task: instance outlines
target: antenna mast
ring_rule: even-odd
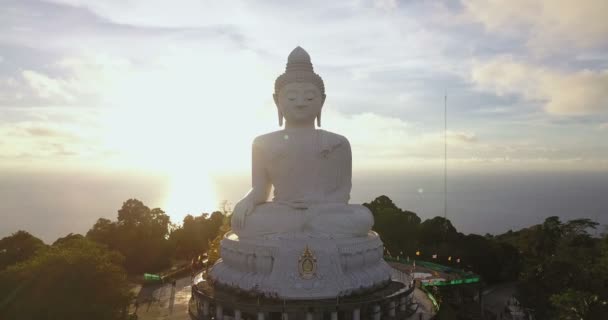
[[[447,92],[446,90],[444,97],[444,219],[448,218],[447,217]]]

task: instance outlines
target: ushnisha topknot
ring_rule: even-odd
[[[325,94],[325,87],[322,78],[314,72],[310,56],[304,49],[298,46],[289,54],[285,72],[276,79],[275,84],[275,92],[277,95],[282,87],[289,83],[296,82],[310,82],[318,87],[322,94]]]

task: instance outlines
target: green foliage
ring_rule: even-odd
[[[608,283],[608,271],[603,262],[607,253],[604,249],[602,240],[593,237],[587,232],[597,227],[597,223],[587,219],[577,219],[562,223],[558,217],[548,217],[543,224],[526,229],[514,234],[508,235],[509,241],[516,240],[520,244],[523,255],[523,269],[519,278],[518,287],[519,298],[523,305],[534,309],[538,318],[573,319],[599,319],[596,314],[608,314],[606,303],[608,299],[607,287]]]
[[[69,233],[69,234],[63,237],[58,238],[52,245],[55,246],[60,245],[71,242],[73,240],[78,240],[85,239],[83,238],[85,237],[80,234]]]
[[[0,272],[0,319],[43,319],[82,320],[121,319],[132,297],[129,290],[125,272],[121,266],[122,256],[82,237],[71,237],[50,247],[39,250],[29,259],[9,267]]]
[[[221,212],[217,211],[209,215],[205,213],[199,216],[195,217],[188,215],[184,218],[182,226],[172,231],[169,238],[174,249],[174,254],[176,258],[191,259],[206,251],[208,248],[209,241],[216,237],[223,222],[224,216]]]
[[[464,263],[468,266],[475,272],[483,276],[484,280],[489,283],[496,283],[505,281],[516,280],[519,270],[519,255],[516,248],[506,243],[502,243],[490,237],[485,237],[473,234],[462,236],[457,241],[456,250]]]
[[[382,196],[365,205],[371,210],[375,219],[374,230],[379,233],[385,245],[393,256],[401,255],[474,271],[489,283],[517,280],[518,298],[525,307],[533,309],[538,319],[603,319],[608,313],[608,235],[604,235],[602,239],[592,237],[589,232],[597,227],[598,223],[588,219],[575,219],[563,223],[558,216],[548,217],[542,224],[496,236],[465,235],[458,233],[450,221],[441,217],[432,218],[421,223],[416,214],[399,209],[388,197]],[[415,257],[416,251],[422,252],[420,258]],[[454,263],[457,257],[461,259],[461,264]],[[450,261],[446,260],[450,256],[454,258]],[[438,259],[431,258],[435,253]]]
[[[111,249],[119,251],[125,258],[125,268],[130,273],[156,272],[170,265],[171,251],[170,241],[168,241],[170,221],[169,217],[160,208],[150,209],[137,199],[128,199],[119,211],[117,221],[100,218],[96,223],[87,233],[86,237],[99,243],[105,244]]]
[[[580,291],[569,288],[560,293],[552,295],[550,299],[551,304],[556,311],[555,313],[558,319],[568,320],[583,319],[601,319],[601,314],[605,315],[608,310],[605,307],[602,313],[602,303],[598,295],[585,291]]]
[[[370,203],[364,203],[363,205],[370,209],[374,217],[374,223],[373,230],[379,233],[385,245],[392,254],[396,256],[403,252],[414,252],[418,246],[418,228],[421,220],[415,213],[402,210],[395,205],[389,197],[383,195],[377,198]]]
[[[475,235],[464,235],[458,232],[449,220],[442,217],[434,217],[423,222],[415,213],[400,209],[387,196],[380,196],[370,203],[363,204],[373,212],[375,223],[373,229],[379,233],[385,246],[393,256],[416,258],[415,251],[421,251],[420,259],[438,262],[442,264],[471,270],[481,275],[485,281],[492,282],[511,280],[516,279],[519,268],[519,255],[515,247],[507,243],[499,242],[491,238]],[[439,257],[436,259],[431,258],[435,253]],[[457,263],[457,258],[461,259],[461,263]],[[447,260],[451,256],[453,260]]]
[[[52,246],[47,246],[39,239],[22,230],[0,240],[0,319],[122,319],[130,297],[124,269],[132,273],[156,272],[168,266],[172,257],[190,259],[205,251],[210,240],[216,237],[224,218],[221,212],[185,217],[182,226],[171,230],[169,217],[160,209],[150,209],[137,199],[128,199],[118,212],[117,221],[100,218],[86,235],[70,234],[55,241]],[[387,196],[381,196],[364,205],[373,213],[375,221],[373,229],[378,232],[391,255],[431,261],[444,265],[473,271],[490,283],[517,280],[519,300],[525,307],[533,309],[538,319],[602,319],[608,312],[608,234],[599,239],[591,236],[588,231],[597,228],[598,223],[588,219],[577,219],[563,222],[556,216],[547,218],[542,224],[496,236],[465,235],[458,232],[448,219],[437,217],[423,221],[414,213],[400,209]],[[442,308],[441,318],[453,318],[452,310]],[[420,258],[415,255],[416,251],[422,252]]]
[[[33,256],[37,251],[45,247],[43,241],[33,236],[27,232],[20,230],[7,237],[0,239],[0,271],[7,267],[26,260]]]
[[[431,245],[440,242],[450,242],[458,239],[459,236],[456,230],[451,223],[451,221],[445,218],[437,216],[431,219],[425,220],[420,226],[420,234],[419,238],[422,244]]]

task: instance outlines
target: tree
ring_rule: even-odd
[[[80,234],[69,233],[69,234],[63,237],[58,238],[52,245],[55,246],[61,245],[67,243],[68,243],[74,240],[81,240],[85,237]]]
[[[0,273],[0,319],[50,319],[77,320],[86,319],[90,320],[121,319],[132,298],[124,269],[121,267],[123,257],[85,238],[73,237],[37,252],[34,256],[27,260],[7,268]]]
[[[171,248],[168,240],[170,221],[169,217],[159,208],[151,209],[136,199],[128,199],[118,211],[117,221],[113,222],[107,219],[100,219],[87,233],[86,237],[106,245],[111,249],[119,251],[125,258],[125,267],[129,273],[154,272],[161,270],[170,264]]]
[[[602,319],[606,314],[607,309],[603,305],[598,295],[585,291],[580,291],[568,288],[566,290],[557,294],[551,295],[550,300],[551,304],[556,311],[556,318],[565,320],[584,319]]]
[[[402,251],[405,255],[412,254],[416,251],[418,244],[418,228],[421,220],[415,213],[402,210],[396,206],[389,197],[382,195],[371,202],[362,204],[372,211],[374,218],[374,223],[373,230],[378,232],[384,244],[393,255],[399,255]]]
[[[564,223],[557,217],[549,217],[540,225],[529,228],[520,233],[521,238],[519,242],[522,246],[524,255],[522,272],[518,282],[518,292],[520,300],[524,305],[535,309],[538,318],[572,319],[599,319],[599,314],[608,314],[608,269],[604,268],[602,261],[604,256],[602,240],[593,237],[589,234],[590,230],[596,228],[598,224],[588,219],[575,219]]]
[[[467,235],[460,235],[457,240],[450,241],[448,245],[450,252],[465,261],[467,266],[470,266],[472,271],[482,276],[484,280],[489,283],[496,283],[506,281],[515,280],[518,275],[520,258],[517,249],[512,244],[501,242],[491,236],[482,236],[473,234]]]
[[[211,214],[203,213],[202,215],[195,217],[188,215],[184,218],[182,226],[172,231],[169,239],[172,243],[174,248],[175,257],[189,259],[196,257],[207,250],[209,241],[216,237],[224,219],[224,214],[218,211]]]
[[[598,223],[588,219],[578,219],[562,222],[558,216],[549,217],[541,224],[495,236],[490,235],[482,236],[473,234],[465,235],[458,232],[448,219],[437,217],[421,222],[415,214],[400,209],[387,196],[380,196],[370,203],[363,204],[372,211],[375,221],[373,229],[379,233],[385,245],[394,256],[402,250],[411,253],[418,249],[422,251],[422,259],[430,259],[431,254],[438,254],[437,262],[444,264],[454,264],[454,259],[447,261],[447,256],[456,256],[461,258],[465,266],[483,277],[484,281],[492,283],[517,280],[517,297],[524,306],[534,309],[538,319],[603,319],[608,312],[608,235],[604,234],[601,239],[592,236],[589,232],[597,227]]]
[[[111,221],[111,220],[103,218],[99,218],[92,228],[87,232],[86,237],[99,243],[107,244],[111,248],[116,248],[117,246],[116,242],[117,228],[118,228],[117,223]]]
[[[450,220],[442,217],[437,216],[427,220],[420,224],[420,240],[423,245],[431,245],[443,242],[443,243],[450,242],[457,240],[459,236],[457,231],[452,224]]]
[[[20,230],[7,237],[0,239],[0,270],[1,270],[9,266],[26,260],[33,256],[37,251],[45,247],[43,241],[33,236],[27,232]]]

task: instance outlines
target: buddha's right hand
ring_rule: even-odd
[[[255,208],[255,203],[247,197],[245,197],[238,202],[234,207],[231,220],[231,224],[233,229],[240,229],[244,228],[246,216],[252,213]]]

